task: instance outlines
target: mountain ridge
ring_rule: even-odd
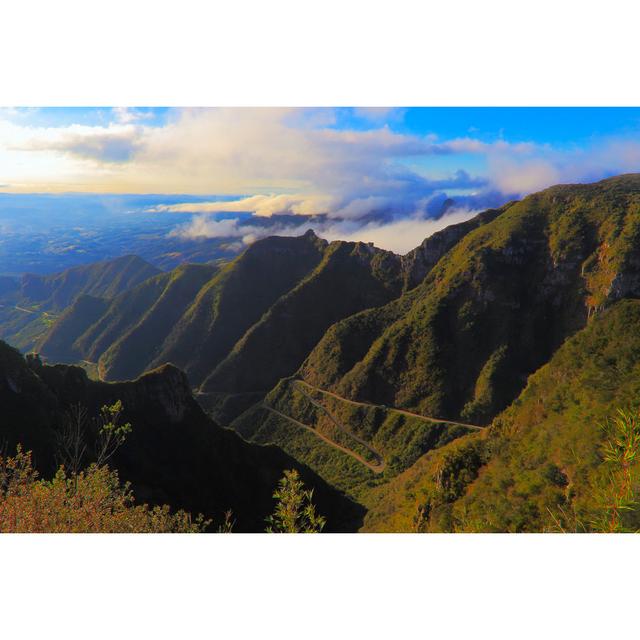
[[[233,509],[237,531],[263,531],[265,518],[273,509],[272,492],[285,469],[297,468],[305,482],[315,489],[318,502],[331,517],[330,530],[353,530],[362,515],[361,508],[332,488],[307,468],[274,447],[263,447],[246,442],[233,432],[220,427],[204,414],[193,397],[185,374],[174,366],[167,364],[132,381],[111,383],[90,380],[82,368],[66,365],[46,365],[34,358],[27,361],[14,349],[0,341],[0,398],[4,416],[0,428],[0,436],[10,452],[19,444],[34,452],[35,465],[47,476],[55,470],[56,430],[70,406],[85,407],[89,416],[96,415],[101,406],[120,400],[124,408],[124,419],[133,423],[133,430],[111,461],[122,477],[131,482],[137,500],[154,504],[168,503],[174,508],[186,508],[195,513],[202,513],[219,521],[226,510]]]

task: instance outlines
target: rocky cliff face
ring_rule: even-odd
[[[423,240],[420,245],[401,258],[402,268],[404,275],[404,291],[410,290],[422,282],[430,271],[447,252],[468,233],[478,227],[489,222],[499,215],[504,208],[486,211],[465,222],[449,226]]]

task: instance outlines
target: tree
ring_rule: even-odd
[[[320,533],[326,524],[326,519],[316,513],[312,500],[313,496],[313,489],[306,489],[297,470],[286,470],[273,496],[277,501],[275,512],[266,519],[268,533]]]
[[[132,430],[131,423],[123,421],[124,408],[121,401],[117,400],[114,404],[102,406],[98,415],[92,422],[89,418],[87,408],[79,404],[72,405],[66,412],[61,422],[60,428],[56,431],[58,464],[64,466],[65,470],[73,477],[77,475],[91,453],[93,461],[99,466],[105,465],[123,443]]]
[[[76,476],[82,467],[87,450],[86,433],[89,422],[87,409],[79,404],[74,404],[65,412],[59,428],[56,432],[57,448],[56,455],[58,464],[64,467],[72,476]]]
[[[122,423],[123,406],[121,401],[117,400],[113,405],[104,405],[101,409],[98,419],[98,435],[96,445],[96,462],[98,466],[102,466],[112,457],[115,452],[124,442],[127,436],[132,430],[132,426],[130,422]]]

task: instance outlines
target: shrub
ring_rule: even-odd
[[[312,502],[313,490],[306,490],[297,470],[287,470],[279,482],[278,487],[272,496],[278,501],[274,513],[267,518],[267,533],[319,533],[324,527],[327,519],[315,513],[315,507]]]
[[[52,480],[38,479],[38,472],[32,468],[31,452],[23,452],[19,446],[14,457],[0,457],[0,532],[27,533],[174,533],[202,532],[210,524],[201,515],[194,519],[184,511],[171,512],[169,506],[135,505],[133,494],[128,483],[121,484],[117,472],[106,467],[94,464],[72,476],[67,475],[64,467],[60,467]]]

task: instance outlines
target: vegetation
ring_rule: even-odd
[[[0,439],[13,451],[19,443],[33,452],[34,465],[42,478],[53,478],[62,461],[59,455],[59,438],[74,407],[83,406],[86,414],[81,423],[83,457],[76,467],[81,470],[98,459],[101,439],[100,432],[105,425],[114,424],[115,428],[104,431],[107,456],[119,439],[118,430],[128,423],[136,426],[108,460],[109,466],[130,483],[136,498],[151,505],[168,503],[175,508],[216,518],[215,529],[219,518],[229,507],[233,509],[233,531],[263,531],[265,518],[273,509],[272,490],[285,469],[296,468],[306,485],[313,488],[319,509],[330,519],[330,528],[335,531],[354,530],[361,524],[363,509],[311,470],[276,447],[248,443],[231,430],[222,428],[208,418],[193,397],[186,376],[175,367],[167,365],[129,382],[112,383],[90,380],[82,369],[67,365],[46,365],[34,355],[27,360],[17,351],[0,342],[0,405],[3,409],[3,418],[0,422]],[[123,401],[119,411],[118,398]],[[105,407],[114,411],[101,411]]]
[[[199,516],[195,518],[183,511],[172,513],[168,505],[160,506],[136,505],[129,484],[120,482],[117,471],[110,470],[107,466],[92,465],[69,476],[64,467],[60,467],[52,480],[39,479],[37,471],[33,468],[31,452],[23,452],[19,446],[14,457],[0,456],[0,532],[5,533],[195,533],[204,531],[210,522]]]
[[[150,507],[146,505],[135,504],[134,495],[129,483],[121,484],[117,470],[110,470],[107,463],[132,431],[132,424],[122,420],[124,408],[119,400],[102,407],[95,421],[96,443],[90,444],[90,422],[87,409],[79,404],[73,405],[66,413],[57,440],[57,456],[62,462],[51,480],[39,479],[38,471],[33,467],[31,451],[24,452],[22,446],[17,444],[16,456],[0,456],[0,532],[32,533],[43,532],[61,533],[82,532],[100,533],[127,532],[136,533],[203,532],[211,522],[200,515],[195,519],[188,513],[182,510],[172,513],[168,505]],[[92,452],[95,460],[85,467],[85,461]],[[231,527],[228,517],[224,526]]]
[[[183,265],[170,272],[151,278],[110,301],[100,313],[90,316],[81,308],[71,308],[46,337],[40,348],[43,354],[64,361],[84,360],[99,362],[101,377],[108,380],[131,378],[166,362],[172,362],[184,369],[194,384],[199,384],[228,353],[251,325],[257,321],[278,298],[308,274],[319,262],[326,243],[313,235],[299,238],[269,238],[256,243],[236,259],[220,267],[209,265]]]
[[[97,262],[72,268],[56,274],[45,276],[26,274],[20,284],[20,302],[26,306],[37,304],[40,309],[57,312],[66,308],[82,295],[111,298],[128,289],[159,273],[158,269],[137,256],[129,255],[107,261]]]
[[[282,381],[265,399],[266,404],[307,425],[337,444],[345,447],[373,464],[379,463],[381,455],[385,464],[384,474],[375,474],[355,459],[331,446],[312,433],[271,412],[259,408],[246,412],[233,423],[233,427],[245,437],[255,442],[275,444],[310,467],[327,481],[361,502],[370,488],[388,480],[412,465],[421,455],[467,433],[467,428],[439,423],[428,423],[383,407],[358,406],[308,388],[302,393],[294,379]]]
[[[372,491],[366,503],[370,507],[364,530],[410,530],[417,508],[433,498],[442,456],[452,456],[456,462],[454,477],[461,483],[443,487],[446,491],[435,496],[440,504],[425,526],[428,531],[566,531],[609,530],[608,522],[618,522],[623,529],[640,528],[636,509],[626,509],[633,497],[626,489],[635,490],[634,434],[637,428],[635,413],[616,413],[619,407],[636,406],[640,391],[640,300],[623,300],[593,318],[586,328],[565,343],[548,363],[532,376],[520,397],[495,420],[487,432],[465,436],[423,457],[412,467],[386,485]],[[611,520],[617,504],[622,507]],[[632,482],[624,480],[630,472]]]
[[[108,378],[130,378],[141,374],[154,357],[157,346],[168,335],[200,289],[216,273],[216,267],[208,265],[184,265],[170,273],[160,274],[147,280],[111,299],[82,296],[67,310],[42,341],[39,347],[44,355],[57,361],[69,362],[83,360],[99,366],[101,375]]]
[[[160,271],[135,255],[71,268],[65,271],[47,276],[25,274],[21,279],[11,280],[5,279],[5,286],[0,288],[0,337],[25,351],[34,349],[49,332],[53,331],[61,313],[80,299],[86,300],[76,311],[73,321],[65,325],[62,331],[79,333],[78,323],[85,327],[105,309],[96,309],[98,297],[113,297],[160,272]],[[58,359],[72,360],[75,356],[59,350],[60,337],[56,337],[51,347],[52,353]]]
[[[320,533],[326,524],[326,519],[316,513],[315,507],[312,501],[313,497],[313,490],[306,489],[297,472],[295,469],[286,471],[273,495],[277,502],[274,513],[267,518],[267,533]]]
[[[57,313],[55,305],[72,304],[53,324],[41,346],[45,356],[79,361],[105,379],[129,379],[154,369],[132,382],[108,384],[90,380],[78,368],[24,360],[0,344],[0,399],[6,419],[0,435],[32,451],[43,476],[53,477],[54,425],[64,413],[76,432],[92,433],[85,450],[67,437],[65,470],[78,478],[88,459],[109,463],[153,504],[165,501],[187,511],[220,514],[233,505],[234,513],[219,527],[257,531],[272,508],[271,489],[285,469],[295,469],[315,495],[330,527],[358,528],[366,507],[365,531],[459,531],[636,530],[636,409],[614,415],[619,407],[637,407],[640,381],[640,174],[591,184],[553,187],[438,233],[402,258],[361,243],[325,242],[310,232],[299,238],[266,238],[226,265],[188,265],[136,281],[145,270],[133,260],[95,270],[88,268],[46,281],[2,281],[3,301],[25,296],[26,311]],[[477,433],[444,422],[428,424],[388,408],[401,407],[425,415],[487,426]],[[193,399],[186,376],[167,360],[184,369],[199,390],[198,401],[251,443],[212,423]],[[42,329],[12,317],[6,326],[26,340]],[[94,413],[106,410],[100,424],[72,412],[78,402]],[[298,377],[339,397],[311,389],[303,394],[291,380]],[[116,398],[126,399],[127,416],[116,408]],[[122,445],[128,421],[137,427]],[[361,456],[369,466],[339,449]],[[384,473],[374,464],[384,458]]]
[[[417,409],[420,413],[451,418],[466,416],[488,423],[523,390],[528,376],[546,363],[566,339],[585,326],[588,317],[619,298],[640,296],[637,261],[634,257],[640,221],[640,176],[634,174],[594,184],[555,187],[505,206],[500,214],[467,233],[442,256],[417,287],[385,306],[347,319],[326,334],[300,371],[310,382],[348,397],[372,400],[380,404]]]
[[[394,254],[371,247],[363,243],[333,242],[325,248],[321,261],[314,269],[274,303],[258,321],[244,334],[231,351],[206,378],[202,386],[203,391],[249,392],[259,390],[267,391],[277,384],[278,380],[295,373],[318,341],[332,324],[363,309],[383,304],[400,294],[400,261]]]
[[[639,515],[637,511],[639,503],[637,495],[640,465],[640,415],[637,409],[632,411],[619,409],[616,416],[609,419],[605,425],[606,439],[603,448],[603,457],[607,472],[607,481],[602,493],[603,505],[601,517],[593,523],[594,530],[608,533],[637,531]]]
[[[245,429],[252,432],[251,441],[260,445],[272,445],[276,444],[292,458],[300,462],[317,474],[327,483],[357,501],[363,489],[378,482],[376,475],[361,463],[319,439],[316,435],[266,410],[258,405],[246,412],[234,422],[234,427],[243,432]],[[257,424],[258,430],[252,430]]]

